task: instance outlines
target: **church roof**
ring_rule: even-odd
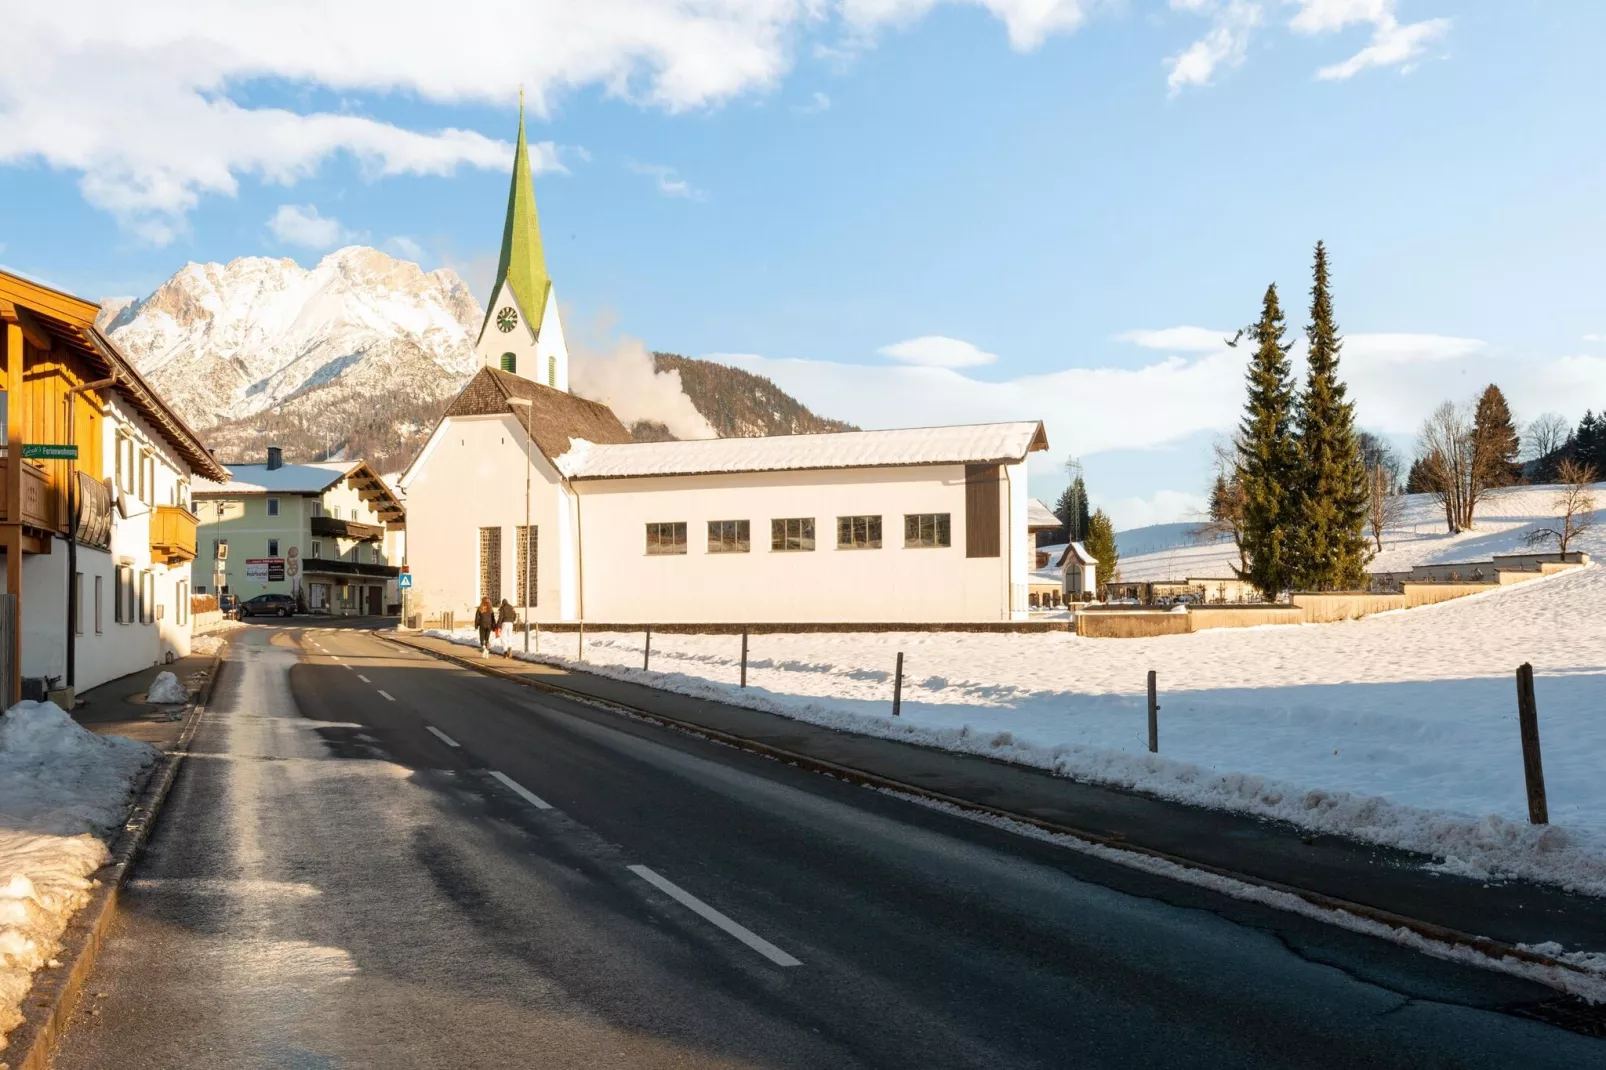
[[[1023,460],[1030,451],[1048,448],[1041,422],[1018,422],[907,429],[638,443],[620,439],[611,444],[579,434],[572,451],[556,456],[554,464],[567,476],[575,480],[721,473],[953,464],[1012,463]]]
[[[552,462],[569,452],[575,440],[600,443],[630,443],[631,435],[609,407],[487,365],[474,375],[446,410],[444,417],[498,414],[512,412],[527,429],[536,448]],[[531,405],[513,404],[513,399],[528,400]]]
[[[497,274],[489,295],[485,318],[481,330],[482,336],[497,309],[493,306],[504,282],[517,300],[527,324],[533,333],[538,333],[542,323],[550,282],[545,263],[529,163],[521,92],[517,142]]]

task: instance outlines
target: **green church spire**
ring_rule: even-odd
[[[538,333],[542,322],[550,281],[545,264],[529,164],[524,119],[523,93],[521,87],[518,134],[513,171],[496,279],[491,291],[492,306],[487,308],[481,334],[500,310],[494,304],[506,281],[508,290],[515,296],[532,332]]]

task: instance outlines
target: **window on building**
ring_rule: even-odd
[[[311,548],[310,557],[314,559],[322,559],[322,545],[320,540],[312,540],[310,544]]]
[[[500,369],[505,372],[516,373],[517,367],[517,359],[515,354],[511,352],[504,352],[500,358]]]
[[[1003,475],[1000,465],[966,465],[966,557],[971,558],[993,558],[1001,556],[1001,502]]]
[[[359,510],[357,507],[353,506],[350,510],[350,520],[357,521],[360,519]]]
[[[75,618],[75,634],[83,636],[85,627],[85,611],[83,596],[83,572],[74,572],[71,594],[74,606]]]
[[[481,597],[489,597],[494,605],[501,601],[501,539],[502,529],[498,527],[480,527],[480,553],[479,572]]]
[[[905,514],[905,548],[947,547],[951,545],[951,514]]]
[[[156,611],[154,593],[154,574],[149,571],[141,571],[139,581],[140,585],[139,594],[139,622],[148,624],[154,622]]]
[[[813,518],[789,518],[787,519],[772,519],[772,551],[813,551],[815,547],[815,527]]]
[[[708,521],[707,552],[711,554],[720,553],[750,553],[750,521],[746,520]]]
[[[141,451],[139,456],[138,485],[138,499],[148,505],[154,504],[155,495],[154,460],[149,451]]]
[[[132,441],[126,434],[119,432],[116,437],[115,461],[116,485],[119,490],[130,493],[134,491],[134,467],[132,461]]]
[[[279,552],[280,540],[276,538],[271,538],[267,540],[267,556],[270,558],[275,558],[279,556]]]
[[[556,373],[556,356],[549,356],[548,361],[548,385],[555,388],[557,376]]]
[[[188,623],[189,605],[189,583],[181,581],[175,586],[175,623],[181,626]]]
[[[322,510],[322,502],[316,500],[311,503],[311,517],[320,517],[323,515]]]
[[[208,589],[206,585],[196,585],[193,592],[198,595],[205,595]]]
[[[114,610],[114,620],[120,624],[132,623],[136,618],[136,603],[134,570],[128,566],[117,566],[115,576],[116,588],[114,594],[115,603]]]
[[[96,634],[101,634],[103,630],[103,577],[97,574],[94,578],[94,626]]]
[[[270,517],[278,517],[280,514],[280,499],[273,497],[266,498],[266,515]]]
[[[538,527],[519,525],[517,529],[518,546],[517,551],[517,567],[519,578],[519,604],[526,607],[538,605]]]
[[[660,522],[646,524],[646,554],[651,555],[678,555],[687,553],[687,526],[685,522]]]
[[[878,515],[848,516],[838,517],[837,545],[840,549],[880,548],[882,544],[882,517]]]

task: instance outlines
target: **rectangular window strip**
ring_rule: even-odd
[[[813,551],[815,547],[815,527],[813,518],[786,518],[784,519],[772,519],[772,551]]]
[[[707,552],[711,554],[720,553],[749,553],[751,548],[750,521],[745,520],[708,521],[708,537]]]
[[[946,513],[937,514],[905,514],[905,548],[922,548],[949,547],[951,543],[951,529],[950,514]]]
[[[517,567],[520,580],[519,585],[520,606],[532,607],[538,605],[538,527],[518,525]]]
[[[480,560],[479,575],[481,596],[490,598],[493,604],[498,604],[501,600],[501,527],[480,527]]]
[[[687,524],[683,522],[662,522],[646,524],[646,554],[651,555],[682,555],[687,553]]]
[[[882,548],[882,518],[878,514],[869,516],[845,516],[837,518],[837,545],[839,549],[859,549]]]

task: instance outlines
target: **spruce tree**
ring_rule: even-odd
[[[1521,482],[1522,467],[1518,460],[1521,448],[1521,442],[1504,395],[1497,385],[1490,384],[1482,394],[1476,406],[1474,428],[1478,467],[1483,485],[1491,488],[1510,486]]]
[[[1113,526],[1109,517],[1099,508],[1090,517],[1084,545],[1089,554],[1096,559],[1096,583],[1101,592],[1106,584],[1116,575],[1119,559]]]
[[[1085,540],[1088,530],[1089,515],[1086,489],[1082,477],[1077,476],[1060,496],[1054,509],[1055,514],[1065,528],[1067,541],[1078,541]]]
[[[1256,346],[1247,371],[1247,400],[1237,445],[1237,480],[1243,493],[1243,527],[1241,548],[1250,565],[1239,574],[1272,600],[1289,587],[1288,526],[1292,518],[1292,487],[1299,461],[1292,428],[1294,392],[1288,355],[1290,345],[1284,343],[1285,323],[1274,283],[1265,292],[1261,317],[1247,332]]]
[[[1292,560],[1291,577],[1297,588],[1314,591],[1355,589],[1364,585],[1364,567],[1369,557],[1365,526],[1368,491],[1366,473],[1358,447],[1351,402],[1346,400],[1346,387],[1337,375],[1342,342],[1334,321],[1325,248],[1319,241],[1315,251],[1311,322],[1307,329],[1307,373],[1295,420],[1299,459],[1291,540]]]

